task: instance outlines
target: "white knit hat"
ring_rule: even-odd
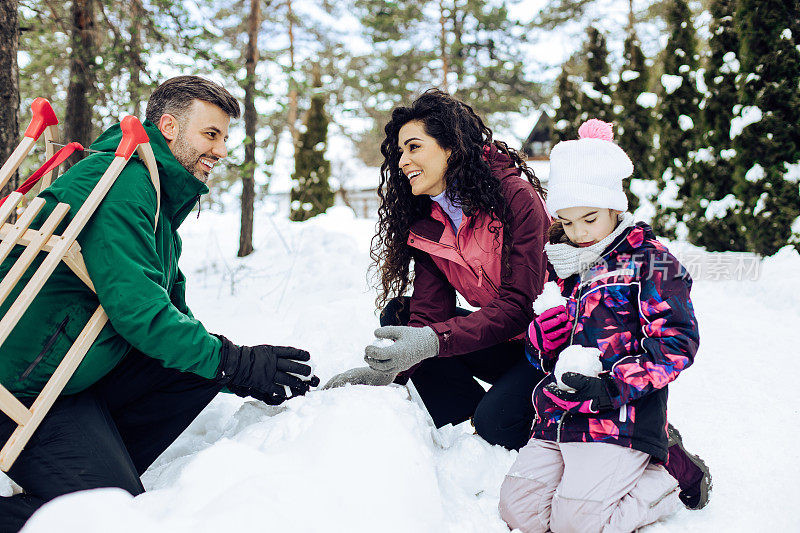
[[[582,124],[578,131],[580,139],[559,142],[552,149],[550,155],[550,168],[546,203],[549,213],[555,217],[558,210],[571,207],[593,207],[608,208],[626,212],[628,205],[627,199],[622,187],[622,180],[633,174],[633,165],[630,159],[620,147],[613,142],[612,124],[595,119],[590,119]]]

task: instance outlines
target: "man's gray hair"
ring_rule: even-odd
[[[179,118],[187,111],[195,99],[207,102],[217,106],[230,117],[234,119],[240,117],[240,107],[238,101],[222,86],[212,81],[196,76],[178,76],[163,82],[152,94],[148,102],[146,110],[146,119],[153,123],[157,124],[163,114],[169,114]]]

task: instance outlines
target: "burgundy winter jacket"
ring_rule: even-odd
[[[409,326],[430,326],[439,337],[439,356],[447,357],[468,353],[521,337],[532,318],[532,300],[541,292],[546,274],[547,261],[543,250],[550,219],[538,194],[508,157],[493,146],[485,154],[492,173],[501,180],[503,194],[510,207],[513,240],[507,268],[501,264],[502,227],[498,221],[491,222],[501,230],[496,234],[488,230],[489,215],[482,213],[472,216],[465,214],[456,235],[440,206],[432,201],[431,216],[413,223],[408,240],[414,261],[414,278]],[[456,290],[472,305],[480,308],[467,316],[456,316]],[[413,372],[413,368],[403,373],[406,377]]]

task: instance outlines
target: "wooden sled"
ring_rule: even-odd
[[[37,231],[28,228],[45,203],[43,199],[35,196],[21,213],[16,223],[6,222],[23,199],[23,193],[11,192],[0,208],[0,262],[6,259],[14,246],[22,246],[26,248],[0,283],[0,305],[4,302],[27,269],[39,253],[45,253],[46,257],[0,321],[0,346],[4,343],[61,260],[94,292],[94,288],[76,239],[135,151],[146,165],[160,201],[160,189],[156,161],[146,133],[136,116],[126,116],[121,123],[123,136],[111,164],[61,235],[53,234],[71,207],[65,203],[59,203]],[[99,305],[52,375],[29,409],[0,383],[0,410],[17,423],[17,427],[0,451],[0,470],[7,473],[75,371],[108,320],[103,308]],[[51,144],[56,134],[55,126],[58,122],[48,101],[38,97],[32,105],[33,117],[22,141],[0,170],[0,189],[5,185],[35,144],[40,135],[44,132],[48,159],[52,152]],[[48,185],[53,171],[44,174],[40,192]]]

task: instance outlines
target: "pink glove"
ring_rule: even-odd
[[[563,346],[567,341],[571,329],[571,325],[568,318],[565,307],[562,305],[550,309],[535,318],[530,324],[528,330],[528,336],[532,346],[541,352],[552,352],[557,350]]]

